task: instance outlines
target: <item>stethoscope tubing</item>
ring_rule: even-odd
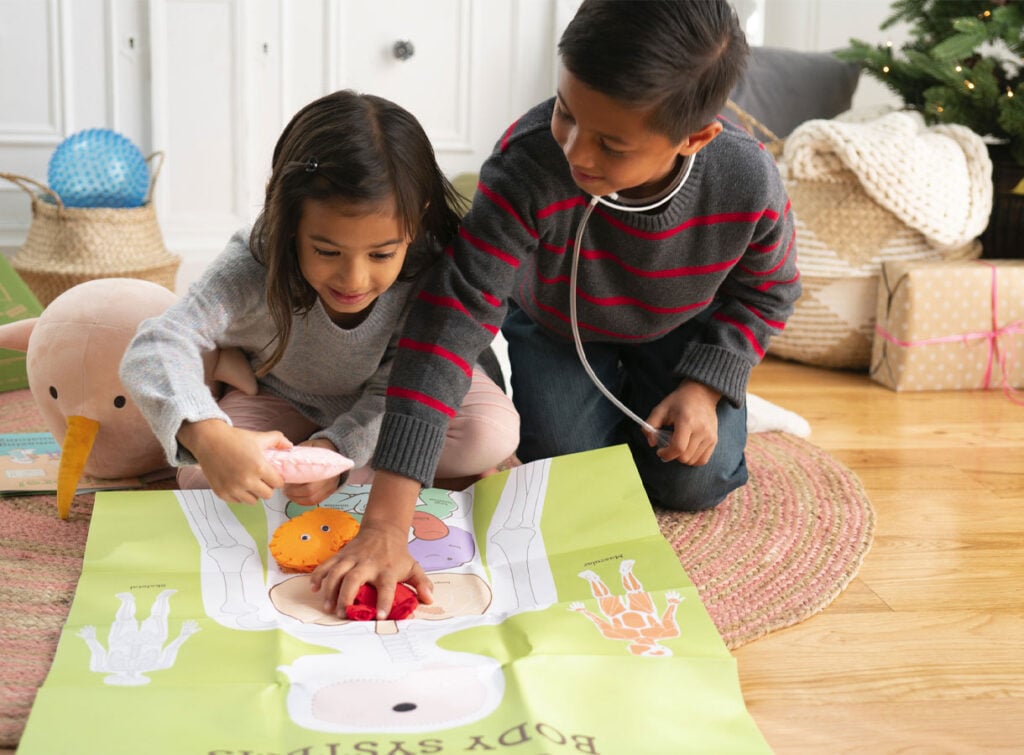
[[[579,330],[577,310],[577,299],[579,258],[584,230],[593,211],[599,203],[614,209],[629,212],[641,212],[653,210],[668,202],[678,193],[689,177],[694,158],[690,156],[687,161],[682,178],[672,191],[655,202],[644,206],[636,206],[624,204],[618,201],[618,195],[614,193],[607,196],[592,195],[576,229],[571,265],[569,288],[570,322],[573,339],[578,356],[587,375],[604,396],[626,416],[656,438],[658,447],[666,447],[671,437],[671,431],[655,428],[623,404],[603,383],[594,372],[585,354]]]

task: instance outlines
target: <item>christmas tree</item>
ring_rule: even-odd
[[[1000,152],[1008,152],[1018,165],[1024,165],[1024,23],[1024,0],[893,0],[890,16],[880,25],[882,31],[902,22],[909,24],[910,40],[898,50],[890,43],[878,44],[851,38],[849,48],[837,52],[839,58],[860,63],[869,74],[882,82],[900,97],[907,107],[920,111],[928,123],[951,123],[965,125],[982,136],[991,137]]]

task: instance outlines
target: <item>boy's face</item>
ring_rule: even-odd
[[[627,107],[619,101],[586,86],[563,67],[560,73],[555,107],[550,130],[566,156],[575,183],[584,191],[592,195],[607,195],[613,193],[640,198],[658,193],[674,176],[678,156],[695,153],[721,130],[717,122],[710,137],[696,143],[693,135],[676,144],[663,134],[651,130],[646,124],[650,110]]]

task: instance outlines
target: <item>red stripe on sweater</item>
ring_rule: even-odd
[[[798,271],[794,276],[786,280],[772,280],[766,281],[754,287],[756,291],[765,292],[778,285],[790,285],[795,283],[801,278]]]
[[[578,320],[578,325],[580,329],[621,340],[654,340],[670,332],[674,328],[670,327],[647,334],[630,334],[612,331],[594,326]],[[542,304],[533,297],[534,304],[541,310],[546,312],[571,327],[570,317],[559,309]]]
[[[646,270],[629,265],[614,253],[600,250],[582,250],[581,257],[588,260],[610,260],[624,270],[637,277],[648,278],[668,278],[710,274],[731,269],[742,257],[706,265],[687,266],[660,270]]]
[[[768,245],[753,243],[749,244],[747,248],[752,251],[757,252],[770,252],[775,250],[781,243],[781,238],[774,243],[775,244]]]
[[[481,291],[481,296],[490,304],[495,307],[501,306],[501,299],[486,291]],[[448,244],[443,251],[448,257],[454,257],[453,244]],[[512,263],[516,268],[520,264],[518,260],[513,259]]]
[[[747,309],[759,319],[770,327],[780,330],[784,330],[785,326],[785,323],[781,321],[776,321],[767,319],[762,312],[749,304],[743,302],[743,306]]]
[[[488,325],[477,320],[473,319],[467,308],[463,305],[461,301],[450,296],[438,296],[422,290],[417,298],[435,306],[442,306],[462,312],[468,318],[492,335],[497,335],[499,328],[495,325]],[[481,292],[481,296],[489,303],[493,303],[497,306],[500,302],[494,296]]]
[[[751,275],[759,277],[773,274],[785,265],[792,251],[795,240],[795,230],[791,235],[790,240],[785,253],[776,265],[766,270],[760,271],[755,270],[745,265],[740,266],[741,269]]]
[[[774,221],[778,219],[778,214],[770,208],[757,212],[733,213],[724,213],[690,218],[678,226],[663,231],[649,232],[630,227],[604,210],[599,208],[594,211],[599,214],[610,224],[627,234],[647,240],[661,240],[669,238],[690,228],[728,223],[755,223],[766,217]]]
[[[418,295],[418,299],[434,306],[443,307],[453,309],[467,316],[494,336],[499,330],[498,326],[494,326],[486,323],[482,323],[472,317],[467,309],[457,299],[450,297],[441,297],[422,290]],[[490,295],[482,294],[486,298]]]
[[[761,244],[753,243],[747,246],[751,251],[762,252],[770,252],[776,249],[782,242],[782,238],[781,238],[770,246]],[[787,202],[784,208],[782,215],[784,217],[788,216],[791,211],[791,202],[787,197]]]
[[[442,358],[456,366],[467,376],[471,376],[473,370],[468,363],[456,354],[435,344],[415,341],[407,338],[401,338],[397,347],[429,354]]]
[[[414,401],[444,414],[450,418],[456,416],[456,411],[450,407],[434,398],[423,393],[402,388],[396,387],[389,387],[386,392],[386,396],[406,399]]]
[[[504,262],[514,268],[518,268],[520,264],[519,260],[512,255],[477,237],[470,234],[463,225],[459,230],[460,237],[467,241],[471,246],[492,256]]]
[[[759,358],[763,358],[765,353],[763,348],[756,338],[751,330],[745,325],[734,319],[717,312],[711,317],[713,319],[735,327],[747,340]]]
[[[538,232],[528,225],[516,212],[509,202],[503,197],[492,189],[481,182],[477,186],[477,190],[493,202],[496,206],[504,211],[516,221],[532,238],[536,239],[540,238]]]
[[[454,309],[468,316],[471,314],[468,311],[457,299],[450,297],[443,297],[432,294],[426,291],[421,291],[418,295],[419,299],[427,303],[437,306]]]
[[[517,118],[508,128],[502,137],[500,145],[500,151],[503,152],[507,149],[511,135],[512,135],[518,122]]]
[[[558,201],[546,207],[539,210],[537,213],[537,219],[546,218],[553,214],[579,206],[586,205],[586,200],[582,197],[577,196],[573,198]]]
[[[577,287],[576,294],[580,299],[599,306],[632,306],[645,311],[662,314],[670,314],[688,311],[698,307],[706,306],[712,299],[676,307],[661,307],[630,297],[623,296],[597,297],[589,294]],[[559,284],[559,283],[568,284],[571,279],[567,276],[556,276],[552,278],[546,278],[538,272],[537,277],[538,282],[544,285]]]

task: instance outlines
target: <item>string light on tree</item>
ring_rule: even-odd
[[[891,39],[878,43],[852,39],[848,48],[837,53],[838,57],[860,63],[866,73],[881,81],[910,108],[920,111],[929,123],[951,123],[963,125],[1005,147],[1014,161],[1024,167],[1024,96],[1013,96],[1024,92],[1024,0],[891,0],[891,16],[880,25],[883,31],[898,24],[908,25],[907,41],[897,48]]]

